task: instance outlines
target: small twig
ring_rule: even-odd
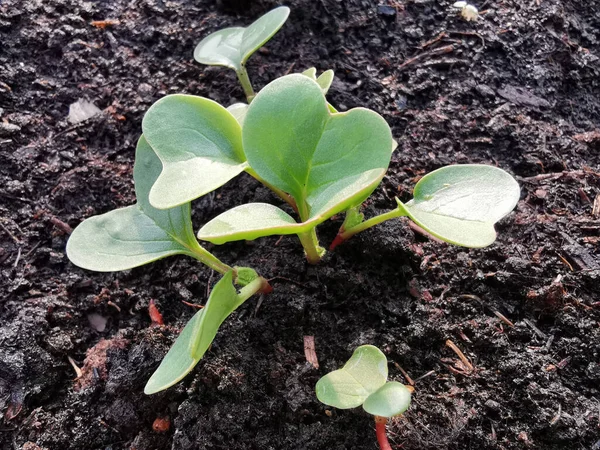
[[[504,322],[509,326],[514,328],[515,327],[514,323],[513,323],[507,318],[504,315],[497,311],[494,311],[494,313],[498,318]]]
[[[428,372],[414,380],[415,383],[420,381],[430,376],[435,374],[437,372],[434,370],[432,370]]]
[[[0,228],[2,228],[13,240],[17,245],[21,245],[21,241],[3,224],[1,220],[0,222]]]
[[[16,268],[20,260],[22,251],[22,248],[19,246],[17,250],[17,256],[15,261],[13,267]]]
[[[398,66],[397,70],[401,70],[410,65],[422,59],[432,56],[436,56],[454,51],[455,47],[454,45],[446,45],[448,46],[441,47],[419,55],[409,59],[403,63],[399,66]]]
[[[562,411],[562,408],[560,403],[559,402],[558,409],[558,410],[555,416],[551,419],[550,424],[550,426],[554,426],[560,419]]]
[[[400,371],[405,378],[409,384],[409,385],[414,386],[415,382],[401,366],[396,362],[394,362],[395,367]]]
[[[536,327],[530,320],[525,318],[523,321],[540,337],[547,340],[548,336]]]
[[[306,360],[316,369],[319,369],[319,364],[315,348],[315,341],[314,336],[304,336],[304,351]]]
[[[73,359],[69,356],[67,356],[69,362],[72,366],[76,374],[76,378],[78,379],[82,377],[83,373],[82,371],[77,365]]]
[[[464,354],[451,340],[447,340],[446,342],[446,346],[450,347],[457,355],[463,363],[467,369],[471,372],[474,371],[474,367]]]
[[[419,226],[415,223],[411,221],[408,222],[410,228],[414,231],[422,235],[427,237],[433,241],[437,242],[438,243],[443,244],[444,242],[431,234]]]

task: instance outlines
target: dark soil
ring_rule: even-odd
[[[277,1],[226,2],[170,0],[4,0],[0,2],[0,406],[0,448],[5,449],[376,449],[374,422],[362,410],[328,411],[313,395],[317,378],[342,364],[357,345],[368,343],[382,347],[390,361],[390,378],[406,383],[399,366],[417,383],[411,410],[388,427],[395,449],[600,449],[600,298],[598,294],[600,221],[600,10],[595,2],[564,0],[496,0],[477,5],[488,10],[477,23],[465,22],[451,6],[453,0],[372,1],[352,0],[295,0],[287,25],[249,64],[255,86],[262,86],[279,75],[313,66],[337,72],[329,99],[342,110],[365,105],[386,117],[399,144],[388,175],[365,208],[367,216],[393,207],[395,195],[406,201],[419,175],[451,163],[492,163],[514,174],[523,188],[518,208],[498,225],[497,243],[483,250],[468,250],[435,243],[414,232],[405,221],[389,222],[353,238],[315,267],[308,266],[295,238],[271,238],[213,248],[224,261],[254,267],[273,282],[274,294],[250,301],[225,323],[210,351],[184,383],[150,398],[141,390],[193,310],[181,301],[203,303],[217,276],[188,258],[176,257],[127,272],[99,275],[71,265],[63,253],[69,230],[87,217],[133,203],[132,164],[142,116],[152,103],[168,93],[182,92],[206,96],[227,105],[243,98],[232,71],[200,66],[191,59],[194,46],[206,34],[224,26],[246,24],[276,5]],[[250,177],[242,177],[194,204],[195,227],[228,208],[250,201],[278,201]],[[84,97],[104,111],[75,127],[66,121],[70,104]],[[302,346],[304,335],[315,336],[320,369],[307,364]],[[168,325],[152,328],[147,307],[154,298]],[[475,370],[463,368],[445,340],[452,340],[471,360]],[[320,228],[323,242],[331,242],[341,219]],[[89,322],[91,313],[107,318],[105,331],[99,332]],[[155,418],[170,417],[168,432],[153,431]],[[98,29],[91,21],[116,18],[119,23]],[[86,372],[79,382],[68,356]]]

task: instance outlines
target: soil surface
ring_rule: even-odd
[[[4,0],[0,2],[0,406],[0,449],[377,449],[373,422],[363,410],[330,410],[316,400],[313,386],[322,375],[342,365],[358,344],[375,344],[387,354],[391,379],[415,384],[411,409],[388,426],[393,449],[600,449],[600,251],[600,11],[593,2],[564,0],[493,0],[477,4],[484,13],[477,22],[466,22],[451,6],[454,0],[301,0],[289,3],[293,11],[280,33],[249,61],[249,71],[256,88],[283,74],[313,67],[337,72],[329,100],[342,110],[365,105],[386,117],[399,144],[385,180],[365,206],[367,216],[393,208],[395,195],[407,201],[415,183],[424,173],[454,162],[494,164],[512,173],[523,187],[518,208],[498,225],[498,242],[483,250],[467,250],[431,241],[399,219],[357,235],[313,267],[306,263],[296,238],[270,238],[212,248],[225,262],[254,267],[273,282],[273,294],[250,300],[224,324],[209,352],[189,377],[174,388],[150,397],[142,394],[144,384],[195,309],[182,302],[203,303],[217,275],[189,258],[173,257],[127,272],[103,274],[81,270],[68,262],[64,250],[70,230],[87,217],[133,203],[132,165],[143,114],[154,101],[171,92],[206,96],[227,105],[244,98],[231,70],[200,66],[192,58],[194,46],[205,35],[224,26],[246,25],[280,1],[103,0]],[[193,204],[195,228],[226,209],[249,201],[279,201],[252,178],[243,176]],[[69,105],[80,99],[91,101],[103,112],[75,126],[67,121]],[[314,336],[320,369],[305,362],[303,336]],[[319,228],[323,243],[331,242],[341,222],[341,217]],[[147,308],[154,299],[167,325],[152,328]],[[447,339],[463,351],[472,366],[461,364]],[[79,380],[69,358],[84,371]]]

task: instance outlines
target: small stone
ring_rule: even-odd
[[[485,402],[485,406],[490,410],[496,412],[500,411],[501,409],[501,405],[497,402],[493,400],[490,399]]]
[[[392,18],[396,16],[397,12],[395,8],[391,6],[385,5],[378,5],[377,10],[378,14],[383,16],[385,17]]]
[[[0,136],[4,137],[5,136],[9,136],[14,134],[20,131],[22,129],[17,125],[12,124],[5,122],[1,122],[0,120]]]

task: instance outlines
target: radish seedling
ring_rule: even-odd
[[[406,216],[437,237],[451,243],[468,247],[485,247],[495,240],[494,224],[512,210],[519,199],[520,191],[517,183],[510,175],[498,168],[482,165],[457,165],[439,169],[425,176],[415,187],[414,199],[405,204],[399,202],[394,210],[365,221],[357,208],[380,183],[387,170],[395,145],[389,127],[383,118],[374,112],[363,108],[356,108],[344,113],[331,112],[320,85],[312,77],[295,74],[282,77],[270,83],[257,96],[246,112],[242,134],[243,148],[249,164],[259,177],[294,199],[300,222],[279,208],[266,203],[252,203],[236,207],[220,215],[203,226],[198,233],[198,238],[217,244],[238,240],[252,240],[262,236],[297,234],[310,263],[317,263],[325,253],[318,241],[314,227],[338,213],[347,211],[347,218],[331,248],[358,233],[386,220]]]
[[[249,103],[251,102],[255,95],[245,65],[249,57],[262,46],[278,31],[288,18],[290,10],[283,6],[274,9],[263,16],[247,27],[231,27],[220,30],[209,35],[198,44],[194,52],[194,59],[203,64],[224,66],[233,69],[236,73]]]
[[[158,210],[149,204],[149,193],[161,170],[161,162],[143,136],[138,140],[134,170],[134,178],[137,204],[86,219],[73,232],[67,244],[67,255],[73,263],[85,269],[104,272],[125,270],[146,264],[171,255],[184,254],[193,257],[224,276],[213,290],[205,309],[194,317],[176,343],[184,341],[189,348],[187,356],[183,356],[178,344],[168,355],[168,363],[161,364],[157,372],[151,379],[147,392],[152,393],[166,388],[183,378],[201,358],[223,320],[246,299],[258,292],[268,292],[270,288],[267,282],[252,269],[241,267],[233,268],[222,262],[199,244],[194,235],[191,219],[191,208],[189,203],[165,210]],[[236,284],[244,286],[238,295],[233,285],[234,275]]]
[[[377,437],[381,450],[390,450],[385,430],[387,419],[404,413],[410,405],[412,388],[395,381],[387,382],[388,369],[386,356],[377,348],[371,345],[364,345],[357,348],[343,367],[324,376],[316,383],[316,393],[318,400],[327,405],[342,409],[354,408],[362,405],[366,412],[375,416]]]

